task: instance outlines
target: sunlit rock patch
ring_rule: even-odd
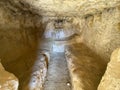
[[[19,81],[17,77],[13,74],[5,70],[0,61],[0,90],[18,90]]]
[[[103,76],[99,85],[98,90],[119,90],[120,88],[120,72],[119,68],[120,64],[120,48],[118,48],[115,50],[114,51],[111,56],[111,59],[107,66],[107,68],[104,75]]]

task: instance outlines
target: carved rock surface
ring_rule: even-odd
[[[96,12],[104,10],[105,8],[114,7],[120,5],[119,0],[8,0],[4,1],[10,3],[9,8],[11,6],[15,6],[9,9],[13,9],[14,11],[14,12],[18,11],[16,9],[14,10],[14,8],[15,7],[22,9],[26,11],[31,10],[35,13],[37,13],[41,15],[48,16],[60,16],[58,15],[63,16],[83,16],[83,15],[96,13]]]
[[[68,64],[68,67],[70,72],[71,80],[73,88],[73,90],[96,90],[101,78],[103,74],[105,69],[105,65],[102,59],[91,50],[83,44],[81,43],[77,44],[74,44],[67,49],[66,52],[66,56]]]
[[[19,82],[18,79],[15,77],[16,76],[11,73],[7,72],[4,68],[0,62],[0,90],[17,90],[18,88]]]
[[[120,47],[120,7],[115,7],[117,8],[113,8],[107,9],[100,13],[92,15],[90,15],[85,18],[81,20],[79,20],[81,28],[81,30],[83,30],[82,34],[84,43],[91,49],[97,53],[99,55],[107,62],[110,60],[111,52],[112,54],[113,50]]]
[[[22,89],[23,90],[43,90],[43,86],[46,79],[46,77],[48,66],[48,60],[49,62],[47,55],[42,53],[40,53],[38,57],[37,58],[37,59],[34,64],[33,66],[28,73],[32,74],[30,76],[30,77],[25,76],[27,77],[27,78],[24,83],[24,85]]]
[[[108,63],[106,72],[105,72],[104,76],[103,76],[99,86],[98,89],[99,90],[120,90],[120,48],[117,49],[112,53],[110,62]]]

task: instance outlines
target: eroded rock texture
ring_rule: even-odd
[[[108,63],[106,71],[103,77],[102,78],[102,79],[98,88],[98,90],[120,90],[120,69],[119,71],[120,63],[120,48],[119,48],[115,50],[112,54],[110,62]]]
[[[14,74],[10,73],[4,69],[4,68],[0,62],[0,90],[18,90],[19,81],[18,80]]]
[[[16,5],[15,6],[25,10],[30,10],[35,13],[39,13],[40,15],[47,16],[83,16],[87,14],[93,14],[97,12],[99,12],[105,9],[105,8],[114,7],[120,5],[120,1],[118,0],[62,0],[64,1],[58,0],[45,0],[47,1],[39,0],[6,0],[9,1],[12,5]]]
[[[41,24],[40,17],[36,15],[29,14],[29,12],[17,12],[13,13],[11,9],[10,11],[7,6],[4,6],[7,4],[1,3],[0,8],[0,39],[0,47],[1,53],[0,51],[0,56],[4,65],[7,64],[12,61],[16,60],[16,58],[20,57],[20,55],[25,53],[26,51],[31,50],[35,48],[36,48],[38,41],[37,41],[40,36],[42,32],[42,28]],[[20,15],[18,14],[21,13]],[[12,9],[12,6],[11,7]]]
[[[83,30],[82,35],[84,39],[85,40],[83,40],[86,45],[98,54],[106,61],[108,62],[110,60],[110,56],[114,49],[118,48],[119,46],[120,48],[120,27],[119,29],[120,23],[120,8],[118,7],[114,8],[107,9],[100,13],[94,15],[90,15],[86,17],[87,18],[81,20],[81,30]]]
[[[0,1],[0,55],[1,61],[6,70],[12,73],[13,73],[19,78],[20,84],[24,82],[26,78],[26,76],[28,77],[31,75],[27,73],[26,73],[33,65],[36,59],[36,55],[37,49],[39,43],[38,41],[41,37],[42,32],[43,34],[43,27],[41,23],[41,16],[34,14],[29,11],[25,11],[18,8],[13,5],[11,5],[11,3],[7,1],[5,2]]]
[[[37,57],[40,55],[36,54],[42,50],[55,50],[62,51],[62,48],[58,49],[55,47],[61,46],[67,45],[70,49],[67,53],[68,64],[72,80],[74,90],[96,90],[102,76],[105,70],[105,68],[110,59],[111,54],[115,48],[120,47],[120,0],[0,0],[0,55],[1,61],[6,70],[10,72],[15,74],[19,79],[20,84],[19,87],[20,90],[25,90],[29,82],[31,82],[30,87],[32,89],[37,88],[35,89],[41,88],[45,79],[46,74],[47,70],[46,65],[43,65],[45,62],[40,63],[39,68],[42,68],[42,70],[38,69],[34,71],[31,70],[37,66],[33,64],[37,61],[37,64],[39,64]],[[43,37],[49,38],[58,37],[56,38],[63,37],[61,39],[62,43],[57,42],[55,46],[51,46],[53,42],[45,41],[41,36],[44,35]],[[56,31],[56,27],[53,23],[57,20],[62,20],[66,22],[63,28]],[[114,71],[113,69],[113,74],[115,74],[118,69],[117,65],[118,63],[113,62],[116,66]],[[107,72],[112,64],[108,65]],[[105,72],[105,78],[110,78],[108,75],[107,77]],[[101,90],[102,87],[100,83],[99,89]],[[120,79],[114,79],[118,82]],[[104,85],[109,84],[103,82]],[[75,34],[75,38],[74,36],[70,36]],[[40,50],[39,47],[43,47]],[[113,83],[117,85],[119,83]],[[46,32],[43,34],[44,30]],[[110,63],[114,61],[111,60]],[[114,69],[114,64],[113,67]],[[33,84],[34,81],[34,86]]]
[[[41,53],[39,53],[39,54],[36,61],[35,62],[33,66],[34,67],[30,67],[32,68],[27,72],[30,74],[30,77],[28,77],[26,76],[27,79],[25,80],[24,85],[23,87],[22,85],[22,90],[43,90],[43,86],[46,79],[47,72],[48,66],[48,61],[49,61],[47,56],[45,54]]]
[[[79,44],[74,44],[69,47],[66,51],[66,57],[68,64],[68,66],[70,73],[73,90],[96,90],[102,76],[104,72],[105,66],[105,64],[99,56],[97,55],[85,45],[82,43],[77,43]]]

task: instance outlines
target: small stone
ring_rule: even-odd
[[[43,70],[40,70],[41,73],[43,73]]]
[[[68,81],[67,86],[71,86],[69,82]]]

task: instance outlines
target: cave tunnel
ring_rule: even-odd
[[[43,0],[0,0],[0,90],[120,90],[120,29],[120,0]]]

